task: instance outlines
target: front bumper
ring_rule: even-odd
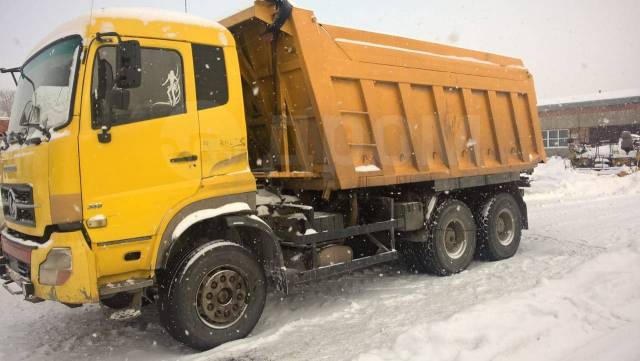
[[[3,254],[1,245],[4,242],[0,241],[0,282],[6,291],[13,295],[24,295],[25,300],[33,302],[41,301],[35,295],[34,287],[29,278],[21,275],[17,270],[21,269],[24,270],[24,266],[29,263],[24,262],[30,254],[30,249],[19,245],[6,243],[4,248],[7,252],[11,252],[11,255],[7,254]]]
[[[33,284],[26,278],[21,276],[10,268],[6,264],[0,264],[0,280],[4,289],[12,295],[24,295],[25,300],[35,303],[43,301],[35,296],[35,290]],[[0,256],[0,263],[7,262],[5,258]]]
[[[1,235],[2,252],[0,264],[0,275],[4,288],[12,294],[24,296],[26,300],[33,302],[44,300],[49,300],[75,305],[99,302],[96,278],[95,263],[93,252],[88,246],[81,232],[53,233],[48,242],[41,245],[34,245],[11,236],[4,230]],[[39,283],[39,268],[53,248],[70,248],[72,253],[72,274],[64,284],[57,286],[47,286]]]

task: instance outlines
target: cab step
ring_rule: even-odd
[[[107,296],[125,292],[130,292],[143,289],[154,285],[154,281],[151,279],[132,279],[124,281],[115,283],[108,284],[100,288],[99,291],[100,296]]]

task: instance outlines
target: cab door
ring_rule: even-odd
[[[155,234],[162,219],[168,210],[197,191],[201,177],[200,143],[193,69],[191,46],[185,43],[150,39],[137,39],[140,43],[142,80],[140,87],[123,90],[121,100],[129,97],[129,101],[113,102],[112,112],[105,112],[106,102],[98,95],[104,93],[104,87],[115,89],[111,77],[115,69],[116,51],[114,44],[94,42],[88,56],[87,82],[92,91],[84,91],[82,125],[79,138],[82,193],[85,218],[92,243],[120,244],[148,240]],[[111,140],[105,144],[98,140],[100,117],[109,113],[112,120]]]

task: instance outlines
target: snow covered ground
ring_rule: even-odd
[[[98,306],[70,309],[54,303],[31,305],[0,291],[0,360],[55,360],[72,359],[95,360],[175,360],[194,361],[227,360],[344,360],[370,361],[387,360],[555,360],[585,361],[606,360],[640,360],[640,173],[623,178],[580,173],[565,169],[562,161],[552,160],[536,170],[534,186],[527,194],[530,216],[530,230],[524,233],[521,248],[515,258],[497,263],[475,262],[469,270],[453,277],[443,278],[407,273],[401,265],[384,266],[310,286],[286,298],[274,294],[269,297],[267,308],[252,336],[206,353],[197,354],[173,341],[157,323],[155,308],[149,307],[140,319],[124,323],[108,320],[109,311]]]

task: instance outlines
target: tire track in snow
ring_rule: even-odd
[[[283,300],[284,306],[269,310],[264,317],[269,319],[268,327],[260,325],[254,334],[259,335],[286,325],[291,316],[286,309],[289,302],[296,303],[293,312],[299,317],[300,323],[304,323],[306,313],[319,312],[317,307],[326,307],[327,302],[318,304],[317,299],[339,299],[334,309],[340,307],[339,301],[341,297],[359,302],[365,311],[356,316],[350,315],[351,322],[332,327],[318,327],[303,333],[305,338],[314,337],[315,343],[306,342],[294,331],[284,335],[272,345],[261,345],[260,352],[272,355],[275,359],[284,358],[292,359],[310,357],[314,359],[331,359],[336,356],[332,348],[344,346],[337,359],[349,359],[370,348],[389,347],[393,341],[393,335],[401,334],[417,323],[427,324],[444,320],[477,304],[481,304],[529,289],[554,279],[560,279],[585,262],[607,251],[609,244],[600,240],[603,235],[635,220],[637,216],[632,213],[622,216],[614,212],[605,212],[602,217],[610,222],[599,230],[603,232],[592,232],[594,213],[601,214],[602,207],[614,203],[623,208],[632,207],[640,201],[640,196],[576,201],[571,205],[552,203],[540,210],[534,208],[530,215],[536,229],[549,229],[553,235],[525,232],[521,250],[512,260],[496,263],[476,263],[467,271],[460,275],[443,279],[419,275],[395,274],[396,268],[389,268],[383,278],[368,274],[343,277],[339,281],[325,282],[315,287],[323,290],[310,293],[316,301],[296,304],[302,300]],[[278,342],[306,345],[303,350],[282,352]],[[244,348],[250,354],[254,352],[251,339],[237,341],[235,353]],[[336,292],[330,284],[352,285],[353,292]],[[355,334],[361,343],[356,347],[349,343],[340,343],[343,338],[352,339]],[[215,355],[202,355],[198,360],[216,360]],[[332,335],[326,343],[319,335]],[[564,229],[570,224],[573,231],[569,235]],[[392,309],[393,316],[388,315],[388,308]],[[565,215],[558,218],[558,212]],[[365,282],[358,286],[355,282]]]
[[[536,244],[531,249],[544,248],[548,254],[533,256],[527,251],[521,252],[511,260],[495,263],[476,262],[469,270],[453,277],[440,278],[424,275],[405,274],[398,266],[385,268],[383,277],[369,273],[343,277],[337,281],[324,282],[311,288],[310,295],[301,299],[284,299],[278,307],[265,312],[265,325],[259,325],[254,334],[260,341],[263,334],[269,334],[274,330],[278,330],[278,338],[273,339],[271,344],[259,343],[255,346],[251,338],[237,341],[232,349],[223,347],[220,351],[229,352],[236,357],[255,353],[268,354],[274,359],[336,359],[335,349],[340,348],[341,352],[337,359],[350,359],[370,348],[389,347],[394,340],[394,336],[406,332],[417,323],[427,324],[444,320],[469,307],[534,287],[547,279],[557,278],[601,252],[603,248],[594,248],[577,241],[564,241],[551,237],[525,233],[523,245]],[[343,313],[343,322],[336,326],[312,322],[313,318],[308,318],[306,314],[323,313],[331,314],[334,320],[339,312]],[[360,314],[354,314],[346,309],[340,311],[342,300],[355,302],[361,305]],[[210,354],[200,356],[196,360],[219,360],[215,351]],[[282,350],[282,343],[301,345],[306,347]],[[343,340],[353,340],[354,334],[359,342],[358,348]],[[292,317],[300,327],[289,327]],[[353,291],[336,291],[336,285]],[[311,336],[315,342],[304,342]],[[326,338],[320,335],[331,335]],[[336,304],[329,306],[334,300]]]

